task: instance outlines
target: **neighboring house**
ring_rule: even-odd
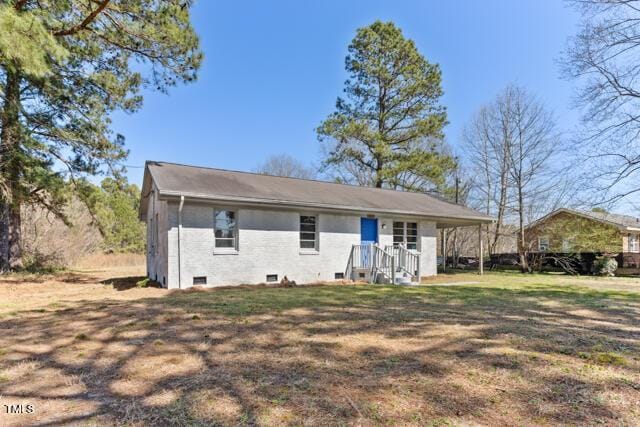
[[[624,263],[637,264],[640,255],[640,218],[624,215],[601,212],[580,211],[563,208],[554,211],[527,226],[524,232],[531,252],[560,252],[565,253],[582,252],[621,253],[625,255]]]
[[[140,218],[147,223],[148,237],[147,266],[148,276],[169,288],[185,288],[195,285],[233,285],[280,281],[284,276],[299,283],[307,283],[340,279],[390,280],[399,276],[413,281],[436,274],[436,230],[443,227],[479,225],[493,220],[473,210],[423,194],[215,169],[158,162],[146,162],[140,208]]]

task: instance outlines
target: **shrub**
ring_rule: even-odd
[[[151,280],[148,278],[146,278],[137,282],[136,281],[136,286],[140,288],[145,288],[149,286]]]
[[[617,261],[613,258],[605,256],[597,258],[594,265],[595,267],[595,272],[603,276],[607,276],[611,277],[615,276],[615,273],[618,267]]]

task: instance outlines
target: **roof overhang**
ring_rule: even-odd
[[[435,221],[438,228],[470,226],[495,222],[493,218],[481,216],[449,216],[427,215],[418,211],[375,209],[355,206],[333,205],[285,200],[238,197],[226,195],[220,195],[189,193],[160,190],[157,194],[161,200],[178,201],[183,195],[187,201],[206,203],[230,204],[236,206],[271,208],[281,209],[292,208],[339,213],[351,213],[381,215],[390,215],[423,219]]]

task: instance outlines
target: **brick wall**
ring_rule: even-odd
[[[183,210],[181,238],[181,287],[192,287],[194,276],[206,276],[208,285],[229,285],[265,283],[267,274],[278,274],[278,280],[285,276],[299,283],[334,280],[335,273],[345,272],[352,245],[360,243],[360,215],[340,215],[310,211],[243,208],[219,206],[218,210],[228,208],[236,211],[238,227],[238,251],[232,254],[220,254],[214,247],[213,216],[214,206],[209,204],[185,203]],[[168,287],[178,288],[178,205],[172,202],[168,206],[168,252]],[[434,222],[420,221],[419,226],[422,276],[436,275],[436,227]],[[311,254],[299,249],[299,218],[301,214],[316,215],[318,219],[319,250]],[[382,218],[378,220],[380,245],[392,244],[392,221],[408,220],[401,218]]]

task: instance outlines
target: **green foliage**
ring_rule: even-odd
[[[599,352],[578,352],[578,356],[583,359],[602,365],[612,365],[621,366],[626,365],[626,360],[623,356],[616,353],[610,352]]]
[[[51,60],[57,62],[64,62],[68,56],[68,51],[56,41],[55,36],[51,33],[35,11],[28,10],[21,13],[13,7],[8,5],[0,5],[0,50],[1,54],[0,61],[1,67],[11,68],[15,71],[19,69],[26,74],[37,77],[43,77],[51,72],[49,64]]]
[[[143,288],[145,288],[149,286],[150,279],[148,278],[144,278],[144,279],[137,282],[136,283],[136,287]]]
[[[595,272],[600,275],[604,276],[611,277],[615,276],[615,273],[618,267],[617,261],[613,258],[605,256],[602,256],[597,258],[594,264]]]
[[[444,184],[446,173],[454,167],[454,160],[442,152],[443,129],[447,122],[445,108],[438,103],[443,93],[441,86],[441,73],[438,65],[429,63],[418,51],[413,41],[405,38],[400,29],[390,22],[386,23],[377,21],[370,26],[358,29],[356,36],[350,45],[345,65],[350,77],[345,83],[345,99],[338,98],[335,111],[317,129],[319,140],[329,144],[329,150],[323,166],[341,171],[340,175],[360,184],[399,188],[418,191]]]
[[[134,184],[129,184],[126,179],[121,178],[107,178],[103,180],[100,187],[84,182],[81,187],[81,196],[88,207],[94,218],[94,222],[104,239],[102,248],[107,252],[143,253],[146,245],[146,232],[144,224],[138,218],[138,214],[140,199],[140,189]]]
[[[570,242],[569,252],[575,253],[586,252],[595,252],[616,253],[620,252],[622,243],[620,232],[616,227],[576,215],[563,215],[549,220],[542,224],[535,232],[539,235],[546,235],[549,239],[551,252],[565,252],[563,246],[563,240]]]
[[[127,155],[122,135],[114,135],[109,116],[115,111],[136,112],[142,105],[141,88],[150,88],[165,92],[174,85],[195,80],[202,58],[197,37],[190,23],[189,11],[192,4],[191,0],[99,0],[93,1],[71,0],[3,1],[0,8],[0,164],[0,211],[11,205],[12,218],[2,226],[19,228],[19,206],[29,203],[40,205],[63,218],[63,205],[69,200],[66,182],[81,182],[83,177],[100,173],[118,171]],[[6,236],[0,236],[0,270],[8,261]],[[19,232],[11,238],[15,241],[19,236]]]

